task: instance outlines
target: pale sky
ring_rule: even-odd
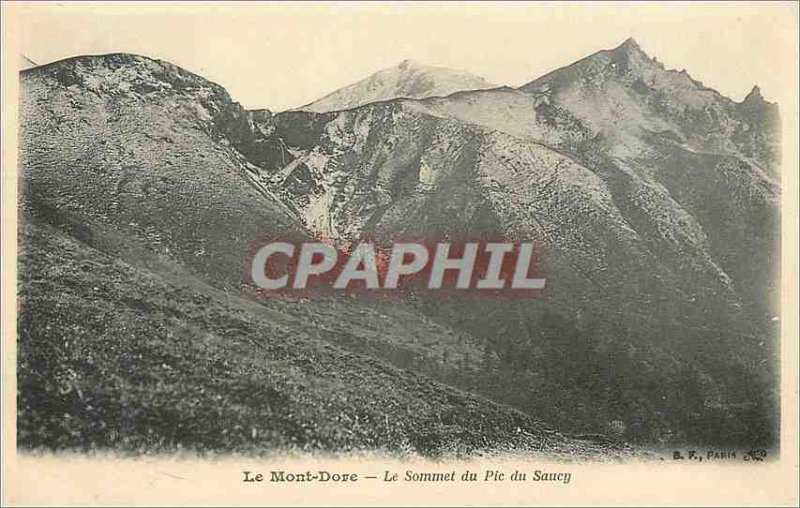
[[[787,91],[778,89],[786,80],[777,74],[787,69],[776,69],[777,55],[796,54],[797,4],[789,2],[769,3],[608,3],[456,3],[194,4],[124,4],[111,7],[94,3],[65,5],[60,3],[26,6],[18,28],[21,53],[40,64],[77,55],[129,52],[167,60],[221,84],[245,107],[280,110],[308,103],[332,91],[408,58],[424,63],[470,71],[498,85],[518,86],[599,50],[614,47],[633,36],[646,53],[659,59],[667,68],[686,69],[692,77],[738,101],[757,83],[768,100],[776,100]]]

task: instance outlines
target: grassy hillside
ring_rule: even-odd
[[[275,450],[334,451],[360,449],[440,455],[512,450],[582,456],[610,452],[599,445],[569,439],[519,411],[449,387],[366,355],[349,352],[316,335],[286,314],[268,311],[259,303],[228,295],[196,279],[173,281],[100,252],[34,217],[27,217],[21,230],[19,351],[18,442],[24,448],[76,449],[89,450],[111,448],[130,452],[175,451],[268,453]]]

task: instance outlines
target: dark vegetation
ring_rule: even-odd
[[[526,414],[436,382],[411,371],[399,369],[373,357],[348,352],[277,312],[268,312],[259,303],[232,296],[189,277],[178,282],[132,266],[64,234],[64,226],[56,228],[35,217],[27,217],[21,230],[19,295],[18,442],[23,448],[73,449],[87,451],[111,448],[130,453],[173,451],[267,453],[277,450],[330,451],[374,450],[429,455],[457,455],[503,451],[538,452],[574,457],[619,454],[620,450],[565,437]]]

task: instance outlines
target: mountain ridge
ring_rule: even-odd
[[[777,258],[774,250],[779,222],[775,118],[768,113],[742,114],[739,104],[693,80],[686,72],[669,71],[645,54],[633,40],[616,48],[600,51],[515,90],[504,88],[458,92],[447,97],[385,100],[338,112],[276,114],[274,132],[293,154],[293,163],[264,172],[274,186],[285,186],[309,228],[324,235],[356,238],[361,234],[415,233],[427,231],[512,231],[544,242],[543,269],[558,285],[558,297],[528,305],[520,303],[517,313],[485,302],[472,319],[446,302],[426,302],[450,324],[466,319],[501,357],[520,345],[491,338],[499,318],[508,321],[508,334],[534,350],[544,347],[529,335],[531,327],[554,312],[580,329],[581,316],[615,315],[621,329],[596,332],[589,342],[641,350],[623,362],[692,364],[691,369],[710,380],[704,397],[709,407],[744,396],[742,388],[713,362],[755,378],[762,360],[741,362],[745,356],[774,362],[774,304]],[[576,389],[569,395],[603,412]],[[646,338],[656,336],[665,344],[658,347]],[[646,409],[666,414],[673,408]],[[713,347],[736,354],[715,354]],[[559,390],[576,381],[566,378]],[[670,379],[666,371],[652,376]],[[714,347],[697,345],[710,340]]]
[[[258,168],[243,155],[264,135],[249,122],[271,117],[247,114],[217,85],[170,64],[139,56],[115,54],[66,60],[21,74],[19,322],[18,441],[21,450],[113,450],[137,454],[185,451],[261,455],[279,450],[343,452],[366,448],[396,454],[459,456],[499,452],[598,457],[628,454],[619,444],[597,444],[559,434],[528,413],[468,392],[467,382],[480,356],[472,338],[432,322],[408,306],[360,305],[346,298],[323,297],[318,300],[257,299],[243,281],[248,243],[274,234],[306,241],[312,236],[258,176]]]
[[[395,98],[331,112],[244,110],[219,86],[174,65],[118,53],[23,72],[21,175],[22,207],[69,219],[71,235],[90,245],[105,227],[226,291],[240,290],[247,240],[292,232],[301,238],[373,235],[449,233],[455,237],[484,231],[540,240],[544,245],[541,269],[556,293],[540,300],[463,302],[426,299],[383,308],[332,299],[292,303],[271,299],[262,305],[270,320],[295,313],[318,330],[319,338],[418,372],[456,385],[550,422],[567,431],[611,433],[647,443],[719,439],[735,442],[772,440],[769,381],[774,355],[769,304],[757,304],[773,283],[769,270],[778,258],[763,259],[773,237],[780,187],[740,153],[750,146],[752,158],[768,165],[769,124],[753,94],[753,121],[733,107],[707,102],[727,123],[707,140],[680,114],[681,104],[660,105],[658,89],[680,80],[664,97],[681,99],[683,86],[695,91],[697,84],[679,74],[665,77],[629,42],[619,53],[590,61],[591,74],[571,65],[532,82],[550,89],[524,91],[501,87],[419,99]],[[621,65],[652,72],[656,93],[640,87]],[[429,325],[434,351],[417,343]],[[688,112],[699,100],[689,93]],[[59,339],[39,329],[45,341]]]

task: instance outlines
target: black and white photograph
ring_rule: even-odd
[[[3,60],[12,60],[17,132],[5,132],[4,187],[16,186],[13,205],[4,196],[3,228],[14,227],[15,254],[4,260],[4,289],[13,299],[13,323],[4,322],[4,382],[13,377],[12,436],[19,457],[185,458],[202,461],[241,456],[243,473],[230,484],[259,480],[244,465],[278,456],[434,461],[541,460],[564,467],[529,471],[525,480],[585,489],[569,464],[713,467],[765,467],[796,456],[796,407],[781,402],[796,397],[796,372],[783,369],[786,352],[796,355],[796,308],[782,290],[782,275],[796,274],[797,258],[784,259],[781,240],[796,243],[796,203],[787,234],[785,199],[796,200],[796,159],[796,104],[780,101],[797,93],[783,56],[797,61],[797,3],[709,3],[705,4],[537,2],[127,3],[15,3],[14,48],[4,47]],[[455,465],[453,476],[398,470],[400,483],[416,490],[429,482],[470,480]],[[296,472],[263,470],[264,486],[297,481]],[[338,473],[311,470],[302,481],[340,480]],[[364,470],[357,481],[388,481],[391,472]],[[478,482],[505,481],[504,473],[479,473]]]

